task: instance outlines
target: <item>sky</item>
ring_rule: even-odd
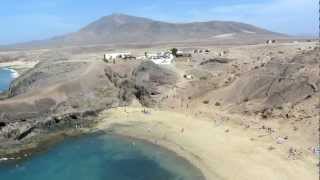
[[[115,0],[13,0],[1,0],[0,11],[0,44],[9,44],[34,40],[46,39],[55,36],[76,31],[88,24],[102,17],[115,13],[120,13],[151,18],[153,19],[171,22],[186,22],[216,20],[237,21],[251,24],[277,32],[293,35],[318,35],[319,10],[318,0]]]

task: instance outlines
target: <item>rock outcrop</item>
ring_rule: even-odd
[[[87,127],[94,123],[94,119],[100,111],[113,107],[126,106],[130,104],[133,99],[139,100],[141,104],[148,106],[154,106],[157,101],[156,97],[172,86],[176,83],[177,77],[175,73],[165,68],[162,68],[151,62],[145,62],[130,66],[124,64],[120,65],[108,65],[102,61],[93,63],[64,61],[47,61],[41,63],[31,70],[13,82],[9,90],[9,98],[0,102],[0,142],[11,141],[22,141],[30,135],[39,134],[43,132],[73,128]]]
[[[316,94],[319,90],[320,85],[319,70],[319,56],[320,58],[319,51],[315,50],[307,53],[299,55],[290,60],[273,59],[262,67],[246,73],[239,78],[228,90],[229,93],[226,94],[226,99],[228,102],[241,103],[247,101],[259,100],[259,99],[264,101],[262,105],[266,107],[276,107],[287,103],[296,104]]]

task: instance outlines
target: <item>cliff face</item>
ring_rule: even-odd
[[[101,61],[91,63],[87,62],[62,60],[64,61],[47,60],[41,63],[13,82],[10,88],[9,93],[10,98],[0,102],[0,136],[1,146],[5,147],[14,140],[22,141],[32,135],[44,133],[54,130],[60,130],[78,127],[86,127],[93,123],[98,113],[103,110],[113,107],[124,106],[128,105],[133,99],[137,99],[142,104],[148,106],[154,106],[157,102],[156,95],[162,94],[163,90],[175,84],[177,78],[174,72],[160,67],[151,62],[139,63],[132,65],[108,65]]]

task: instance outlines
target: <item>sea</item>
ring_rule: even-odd
[[[0,163],[0,179],[7,180],[72,180],[70,179],[79,180],[204,180],[204,178],[199,170],[193,166],[188,162],[174,153],[155,145],[138,140],[106,134],[94,134],[81,137],[67,139],[43,152],[31,156],[21,161]]]
[[[14,79],[18,77],[18,73],[15,71],[11,69],[7,68],[0,68],[0,92],[2,92],[8,89],[10,84]]]

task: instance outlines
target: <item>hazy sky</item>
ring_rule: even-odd
[[[0,11],[0,44],[6,44],[48,38],[53,36],[75,31],[100,17],[108,15],[114,12],[147,17],[159,20],[174,22],[184,22],[214,20],[229,20],[249,23],[278,32],[290,34],[311,34],[316,35],[318,32],[318,0],[1,0]]]

